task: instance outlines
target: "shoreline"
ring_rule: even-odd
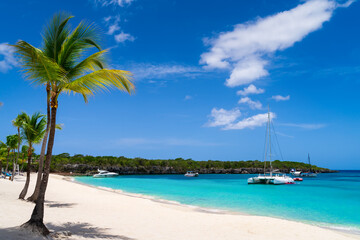
[[[274,216],[271,216],[252,214],[235,210],[229,210],[218,208],[209,207],[205,207],[183,203],[177,201],[164,199],[156,196],[144,194],[130,192],[120,189],[113,189],[115,188],[97,186],[77,181],[76,181],[75,177],[85,177],[83,176],[66,176],[59,174],[58,175],[63,177],[64,180],[89,187],[122,195],[132,197],[138,198],[145,199],[163,204],[175,205],[177,206],[189,208],[196,211],[214,214],[225,214],[247,216],[264,217],[283,220],[298,223],[306,224],[310,226],[314,226],[343,233],[358,236],[360,240],[360,228],[356,228],[343,226],[339,226],[328,223],[312,221],[302,221],[298,219],[291,219]]]
[[[281,240],[307,240],[310,232],[313,239],[342,240],[349,240],[360,239],[360,236],[293,221],[261,216],[245,215],[240,213],[199,207],[166,200],[159,199],[146,195],[128,193],[121,190],[99,187],[77,182],[74,178],[51,174],[45,204],[45,215],[44,222],[52,232],[52,237],[56,239],[79,240],[88,239],[167,240],[189,239],[194,240],[216,240],[220,239],[231,240],[243,239],[250,240],[274,239]],[[24,177],[17,177],[13,182],[6,180],[0,180],[0,211],[4,217],[0,219],[0,234],[4,239],[33,240],[44,239],[41,237],[32,235],[17,227],[27,221],[34,207],[33,203],[16,199],[23,186]],[[32,174],[28,195],[32,193],[35,183],[35,174]]]

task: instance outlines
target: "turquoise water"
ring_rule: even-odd
[[[76,181],[92,185],[124,190],[128,192],[149,195],[186,204],[236,211],[250,214],[283,218],[293,220],[297,220],[322,226],[334,227],[349,230],[360,234],[360,171],[342,171],[338,173],[326,174],[319,174],[317,178],[309,178],[294,185],[247,185],[247,178],[255,175],[248,174],[204,174],[196,178],[187,178],[182,175],[143,175],[121,176],[113,178],[102,179],[89,177],[75,177]]]

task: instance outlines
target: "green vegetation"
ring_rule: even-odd
[[[66,172],[71,171],[68,169],[73,169],[72,171],[80,173],[84,173],[90,169],[105,168],[116,168],[121,169],[125,168],[148,169],[155,167],[165,168],[163,167],[173,168],[175,173],[181,173],[189,170],[212,169],[238,169],[242,168],[263,169],[265,164],[261,161],[256,160],[242,161],[220,161],[216,160],[200,161],[195,161],[191,159],[186,159],[180,158],[165,160],[150,160],[142,158],[133,158],[106,156],[91,156],[78,154],[71,156],[67,153],[63,153],[58,155],[54,155],[51,165],[51,171],[56,172]],[[305,170],[310,168],[309,164],[299,162],[283,161],[276,160],[272,162],[273,169],[283,169],[289,170],[293,168],[301,169]],[[318,171],[329,170],[312,165],[312,169]],[[67,166],[72,165],[87,165],[85,166],[77,166],[79,167]]]

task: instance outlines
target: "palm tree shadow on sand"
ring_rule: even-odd
[[[49,207],[50,208],[69,208],[74,206],[78,204],[74,203],[64,203],[53,201],[45,201],[45,206]]]
[[[72,239],[77,239],[75,238],[80,237],[88,239],[107,239],[130,240],[136,240],[133,238],[127,237],[122,235],[118,235],[108,234],[107,231],[109,229],[105,228],[95,227],[88,223],[73,223],[70,222],[59,225],[57,225],[52,223],[48,223],[47,225],[51,232],[50,236],[54,239],[58,238],[63,239],[67,236]]]
[[[0,239],[6,239],[29,240],[47,240],[51,239],[55,240],[60,239],[89,239],[105,239],[128,240],[136,240],[136,239],[120,235],[107,234],[107,228],[103,228],[95,227],[88,223],[75,223],[67,222],[69,223],[60,224],[46,223],[50,231],[50,235],[48,237],[44,237],[40,235],[33,234],[26,230],[19,227],[7,228],[0,228]]]

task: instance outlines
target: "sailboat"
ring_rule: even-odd
[[[264,163],[264,175],[260,174],[256,177],[254,177],[248,178],[248,184],[271,184],[275,185],[286,184],[295,184],[294,180],[290,177],[284,174],[280,175],[281,174],[274,174],[274,172],[271,163],[271,150],[272,152],[271,145],[271,122],[270,111],[270,107],[268,107],[268,116],[267,131],[266,131],[268,136],[267,137],[266,147]],[[266,160],[267,150],[269,147],[269,155],[270,169],[270,173],[266,175]]]
[[[313,172],[312,173],[311,166],[311,165],[309,153],[308,154],[308,160],[310,167],[309,172],[302,172],[300,175],[300,176],[305,177],[317,177],[317,174]]]

